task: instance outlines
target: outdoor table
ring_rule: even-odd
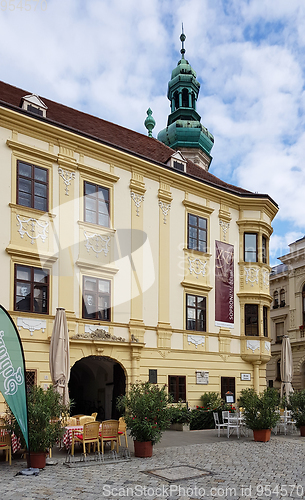
[[[74,430],[76,433],[81,434],[82,434],[83,430],[83,426],[78,426],[69,426],[65,427],[65,432],[62,438],[63,443],[66,448],[67,449],[71,448],[72,444],[72,431]]]
[[[12,452],[13,454],[20,450],[21,448],[20,438],[18,438],[13,432],[11,435],[11,444]],[[10,433],[7,429],[1,429],[1,433],[7,434],[11,434]]]

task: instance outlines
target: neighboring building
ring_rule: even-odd
[[[70,394],[77,404],[75,412],[99,411],[99,418],[115,416],[115,399],[130,383],[140,379],[167,385],[175,399],[187,400],[191,405],[198,404],[201,394],[206,391],[233,392],[235,399],[243,387],[251,386],[261,391],[266,383],[266,363],[270,359],[269,314],[269,239],[272,232],[271,223],[277,211],[277,204],[267,195],[255,194],[222,181],[175,150],[154,139],[0,82],[0,137],[1,183],[0,187],[1,243],[0,261],[1,277],[0,302],[9,311],[19,330],[24,347],[29,384],[50,385],[48,352],[56,307],[65,307],[69,328],[71,369]],[[192,99],[189,111],[194,114]]]
[[[273,267],[270,276],[270,293],[273,299],[270,314],[271,319],[272,357],[267,366],[267,378],[269,385],[280,388],[281,384],[280,368],[282,336],[288,334],[291,341],[294,371],[292,383],[294,389],[305,388],[305,236],[289,245],[290,249],[289,253],[279,258],[282,264]]]

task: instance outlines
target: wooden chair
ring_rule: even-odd
[[[123,417],[120,417],[119,420],[118,432],[119,438],[119,444],[121,447],[121,436],[125,435],[125,444],[127,449],[128,447],[127,434],[127,430],[125,421]]]
[[[92,416],[83,416],[79,418],[79,425],[83,425],[87,423],[96,421],[96,419]]]
[[[91,414],[92,418],[93,416],[96,421],[97,413],[97,412],[95,412]]]
[[[119,448],[119,438],[118,431],[119,421],[115,420],[107,420],[102,422],[101,427],[100,437],[102,449],[102,454],[104,454],[104,443],[108,441],[111,441],[111,450],[115,449],[114,448],[114,444],[116,441],[116,450],[118,454]]]
[[[99,429],[100,423],[95,421],[93,422],[88,422],[84,424],[83,429],[83,434],[79,434],[72,429],[72,444],[71,455],[74,456],[74,446],[77,441],[83,444],[83,452],[86,457],[86,444],[90,445],[89,446],[89,454],[90,450],[91,443],[94,444],[94,452],[95,450],[95,445],[97,442],[98,452],[100,452],[99,435]]]
[[[66,426],[76,426],[77,424],[77,419],[74,417],[69,417],[66,422]]]
[[[0,450],[4,450],[6,453],[6,461],[10,460],[9,461],[9,465],[11,465],[11,439],[10,435],[2,430],[0,433]]]

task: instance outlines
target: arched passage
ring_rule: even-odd
[[[119,413],[116,407],[116,400],[118,396],[125,393],[126,378],[122,366],[117,362],[111,358],[99,356],[88,356],[77,361],[71,369],[69,385],[69,393],[74,405],[70,414],[84,414],[89,415],[94,412],[98,412],[97,419],[100,421],[113,418],[118,419]]]

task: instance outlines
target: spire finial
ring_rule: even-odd
[[[152,110],[149,108],[147,111],[147,117],[144,123],[144,124],[148,131],[148,135],[149,137],[153,137],[152,135],[152,131],[155,126],[155,121],[153,117],[152,116]]]
[[[186,38],[186,35],[184,34],[183,27],[183,22],[182,25],[182,32],[180,36],[180,39],[182,43],[182,47],[180,53],[181,51],[182,57],[183,60],[184,58],[185,50],[184,46],[184,42]]]

